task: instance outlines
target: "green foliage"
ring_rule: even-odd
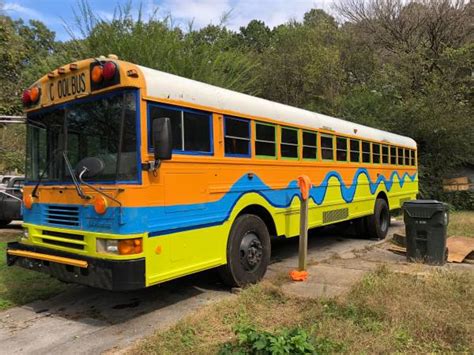
[[[76,41],[80,58],[95,57],[112,53],[117,55],[120,59],[136,63],[141,65],[242,92],[255,94],[254,88],[258,78],[254,71],[257,66],[255,61],[246,52],[235,46],[234,34],[224,27],[209,25],[197,31],[191,28],[189,32],[184,32],[179,28],[174,26],[171,17],[159,19],[153,14],[148,22],[143,19],[141,11],[136,19],[132,15],[130,3],[118,7],[113,20],[107,21],[96,16],[92,9],[86,1],[81,1],[76,18],[76,22],[79,32],[86,38],[82,41]],[[74,34],[73,29],[69,31]]]
[[[451,192],[446,192],[440,193],[438,199],[442,201],[446,202],[455,210],[463,210],[474,211],[474,191],[455,191]]]
[[[270,354],[306,354],[315,353],[315,348],[305,330],[298,328],[294,328],[290,330],[285,329],[278,333],[274,334],[266,331],[258,330],[251,326],[243,325],[236,326],[235,332],[237,336],[237,343],[225,343],[220,350],[220,354],[257,354],[261,355]],[[330,342],[324,346],[330,348]]]

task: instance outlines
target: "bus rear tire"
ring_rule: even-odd
[[[262,279],[265,274],[270,261],[271,249],[270,235],[266,226],[262,219],[255,215],[249,214],[245,214],[238,217],[234,222],[231,229],[227,245],[227,264],[219,268],[219,273],[224,283],[232,287],[241,287],[246,285],[255,283]]]
[[[387,203],[384,199],[378,198],[375,203],[374,214],[367,217],[367,230],[370,237],[374,239],[379,240],[385,239],[390,225],[390,215],[389,208]]]

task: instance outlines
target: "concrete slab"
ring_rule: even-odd
[[[303,282],[291,282],[283,285],[282,288],[283,292],[289,295],[306,298],[332,297],[340,295],[346,292],[368,272],[368,270],[348,269],[330,265],[312,265],[308,270],[309,275],[307,280]]]

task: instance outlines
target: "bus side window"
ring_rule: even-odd
[[[392,146],[390,148],[390,164],[395,165],[397,164],[397,151],[396,147]]]
[[[317,158],[317,133],[315,132],[303,131],[303,149],[302,156],[303,154],[303,159],[309,159],[316,160]]]
[[[362,159],[363,163],[369,163],[371,162],[370,153],[370,144],[369,142],[363,141],[362,144]]]
[[[410,166],[410,152],[412,152],[408,149],[405,149],[405,157],[404,164],[408,166],[409,164]]]
[[[149,104],[149,123],[151,128],[153,120],[160,117],[169,117],[171,121],[173,140],[173,151],[186,153],[187,152],[207,154],[212,153],[211,136],[211,114],[206,112],[197,111],[184,109],[179,107],[164,106]],[[152,147],[151,130],[149,131],[149,147]]]
[[[353,162],[360,162],[360,141],[358,140],[351,139],[350,142],[350,161]]]
[[[281,153],[281,157],[286,158],[298,158],[298,130],[296,129],[281,127],[281,142],[280,147]]]
[[[321,147],[322,159],[325,160],[334,160],[334,143],[333,136],[329,135],[321,135]]]
[[[347,161],[347,139],[342,137],[337,137],[336,140],[336,157],[337,161]]]
[[[246,119],[237,118],[225,116],[225,131],[224,135],[225,145],[225,156],[233,156],[250,157],[251,154],[250,149],[250,121]]]
[[[382,147],[382,163],[384,164],[388,164],[389,162],[389,150],[388,146],[384,145]]]
[[[182,137],[182,111],[178,109],[171,109],[153,105],[149,105],[149,112],[150,117],[149,121],[152,128],[152,121],[157,118],[162,117],[169,117],[171,121],[172,132],[173,140],[173,150],[184,150],[183,142]],[[151,136],[151,129],[149,129],[149,147],[153,147],[153,142]]]
[[[397,149],[398,153],[398,165],[403,165],[404,161],[403,154],[403,148],[399,148]]]
[[[378,144],[372,143],[372,162],[375,164],[379,164],[380,162],[380,144]]]
[[[272,157],[276,157],[276,128],[274,125],[261,123],[256,123],[256,130],[255,149],[255,153],[257,156]]]
[[[415,150],[411,150],[411,164],[412,166],[416,166],[415,158],[416,156],[416,152]]]

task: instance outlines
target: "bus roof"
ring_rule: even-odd
[[[242,114],[253,117],[261,117],[275,120],[283,123],[299,125],[319,129],[331,130],[335,132],[388,143],[416,148],[416,142],[411,138],[384,131],[337,118],[282,104],[233,91],[175,75],[144,67],[138,66],[144,75],[148,97],[166,98],[214,108],[222,111],[231,112],[236,115]]]

